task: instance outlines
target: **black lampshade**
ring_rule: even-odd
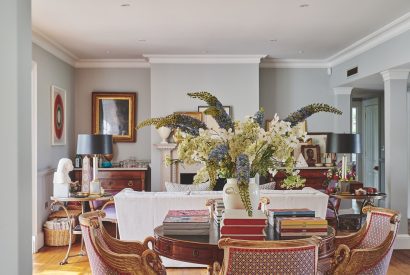
[[[112,135],[98,135],[84,134],[80,134],[78,135],[77,146],[77,154],[83,155],[112,154]]]
[[[327,153],[361,153],[361,144],[360,135],[358,134],[341,134],[331,133],[327,135],[326,145],[326,149]]]

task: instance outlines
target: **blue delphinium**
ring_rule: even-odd
[[[253,117],[254,121],[259,124],[259,127],[263,128],[264,116],[264,110],[263,108],[259,108],[261,109],[258,112],[257,111]]]
[[[249,190],[248,191],[249,186],[248,186],[250,174],[250,164],[248,156],[245,154],[240,154],[237,158],[236,167],[237,181],[240,195],[242,203],[244,204],[245,208],[248,212],[248,216],[252,216],[252,207],[250,199]]]
[[[221,144],[219,145],[218,145],[211,151],[209,155],[209,159],[210,161],[219,162],[223,160],[228,154],[228,148],[226,144]]]
[[[341,115],[342,113],[341,111],[334,107],[327,104],[315,103],[316,104],[311,104],[304,107],[303,107],[295,112],[291,113],[289,116],[284,119],[284,121],[289,122],[290,122],[292,127],[305,120],[312,115],[319,112],[327,112],[336,114]]]
[[[212,116],[218,124],[220,128],[226,129],[227,130],[231,129],[234,130],[234,124],[231,118],[227,113],[223,107],[222,103],[214,96],[208,92],[194,92],[192,93],[188,93],[188,96],[200,99],[206,102],[209,106],[210,107],[205,110],[205,113]]]

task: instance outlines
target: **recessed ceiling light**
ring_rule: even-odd
[[[202,51],[202,54],[207,54],[208,52],[209,51],[206,50]]]
[[[279,40],[275,39],[270,39],[269,42],[273,42],[271,43],[276,42]]]
[[[146,42],[146,40],[144,39],[140,39],[136,41],[140,42]]]
[[[300,8],[304,8],[309,7],[309,4],[303,4],[299,5]]]
[[[302,50],[298,50],[298,54],[303,54],[305,52]]]
[[[110,50],[106,50],[106,54],[110,54]]]
[[[123,3],[125,4],[121,4],[121,7],[128,7],[132,6],[128,3]]]

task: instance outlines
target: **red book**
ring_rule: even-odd
[[[229,238],[233,239],[248,240],[265,240],[266,238],[266,234],[264,233],[260,235],[242,234],[225,234],[221,235],[221,238]]]
[[[252,234],[259,234],[257,235],[263,234],[265,227],[266,226],[256,226],[258,227],[250,226],[222,226],[220,230],[221,234],[221,235],[230,234],[247,234],[245,235]]]
[[[328,229],[326,228],[281,228],[280,231],[281,233],[292,232],[327,232]]]
[[[223,221],[224,225],[250,225],[248,226],[255,225],[264,225],[264,227],[267,223],[267,217],[262,211],[258,210],[254,210],[252,217],[248,216],[248,214],[246,210],[242,209],[225,209],[225,211],[223,215]]]
[[[229,236],[221,236],[221,238],[228,238],[242,240],[254,240],[259,241],[257,240],[263,241],[265,240],[265,236],[251,236],[253,235],[247,236],[243,236],[239,235],[235,236],[236,235],[229,235],[231,236],[227,235]]]

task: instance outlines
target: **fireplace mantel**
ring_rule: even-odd
[[[177,144],[175,143],[160,143],[158,144],[154,144],[154,145],[161,153],[161,159],[160,180],[160,191],[166,191],[165,187],[165,183],[166,181],[171,182],[177,182],[178,169],[177,165],[173,164],[169,165],[170,166],[165,165],[165,159],[169,156],[173,159],[177,158],[176,157],[176,152]]]

